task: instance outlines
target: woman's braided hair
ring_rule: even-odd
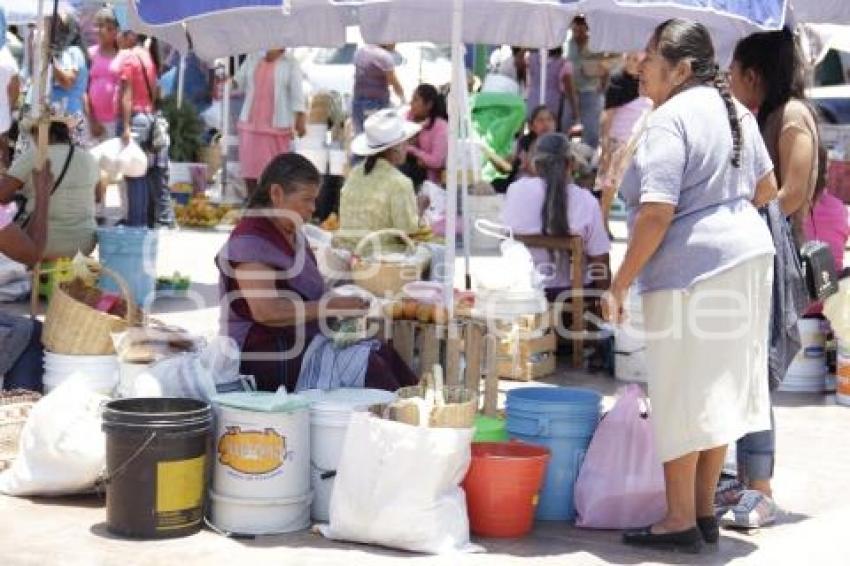
[[[734,167],[740,167],[741,161],[742,133],[738,113],[727,81],[715,61],[715,53],[709,31],[700,23],[682,19],[670,19],[659,25],[655,30],[652,40],[659,54],[672,65],[684,60],[690,61],[693,77],[684,87],[698,84],[714,86],[718,91],[726,107],[733,143],[731,162]]]

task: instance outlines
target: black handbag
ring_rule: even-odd
[[[801,262],[803,270],[804,279],[810,299],[814,301],[822,301],[839,291],[838,278],[833,256],[828,244],[818,240],[812,240],[803,245],[800,251]]]

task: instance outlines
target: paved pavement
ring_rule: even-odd
[[[644,551],[622,546],[617,532],[579,530],[565,523],[538,523],[531,535],[519,540],[479,540],[487,554],[441,557],[426,557],[360,545],[330,542],[311,532],[246,540],[227,539],[208,530],[184,539],[142,542],[117,539],[106,533],[104,501],[97,495],[54,499],[19,499],[0,496],[0,566],[37,565],[171,565],[181,563],[209,566],[221,564],[366,565],[401,564],[507,564],[575,565],[606,564],[806,564],[829,565],[850,564],[850,546],[844,538],[850,525],[850,451],[846,440],[850,425],[850,407],[836,406],[834,396],[806,394],[777,394],[776,413],[779,454],[775,483],[777,499],[785,511],[778,525],[753,534],[725,531],[719,547],[696,557]],[[193,300],[158,300],[154,309],[157,317],[205,335],[214,334],[217,324],[216,274],[211,260],[226,235],[218,232],[178,231],[163,233],[158,271],[163,274],[176,270],[193,275]],[[609,377],[562,370],[544,381],[549,384],[590,386],[604,393],[609,404],[618,384]],[[476,256],[473,269],[486,269],[494,259]],[[527,385],[502,381],[501,390]],[[615,265],[622,254],[622,243],[614,249]],[[11,308],[23,312],[23,304]],[[615,233],[621,233],[622,226],[615,226]],[[682,368],[684,380],[689,368]]]

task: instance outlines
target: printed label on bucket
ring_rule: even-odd
[[[249,475],[261,475],[270,473],[281,467],[287,455],[286,448],[286,439],[273,429],[268,428],[262,431],[252,430],[242,430],[240,426],[227,427],[225,434],[219,438],[217,450],[220,464],[227,466],[238,472]]]
[[[203,491],[205,463],[205,456],[201,456],[188,460],[158,462],[157,467],[156,500],[156,515],[155,519],[156,529],[160,531],[180,529],[196,525],[201,521],[202,515]]]

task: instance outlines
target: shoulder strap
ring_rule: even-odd
[[[53,187],[50,194],[53,195],[60,185],[64,179],[68,170],[73,156],[75,151],[75,147],[73,143],[69,145],[69,150],[67,156],[60,174],[56,179]]]
[[[68,170],[75,151],[75,147],[72,142],[69,146],[69,150],[62,169],[59,175],[56,179],[50,193],[51,198],[56,191],[64,179]],[[22,201],[18,203],[19,209],[18,215],[22,214],[26,203],[26,198],[24,197]],[[21,224],[21,228],[26,228],[31,220],[32,216],[28,215]]]
[[[146,88],[150,98],[152,106],[155,106],[157,101],[154,95],[147,73],[146,68],[143,61],[139,55],[135,53],[135,56],[139,62],[141,67],[142,74]]]

